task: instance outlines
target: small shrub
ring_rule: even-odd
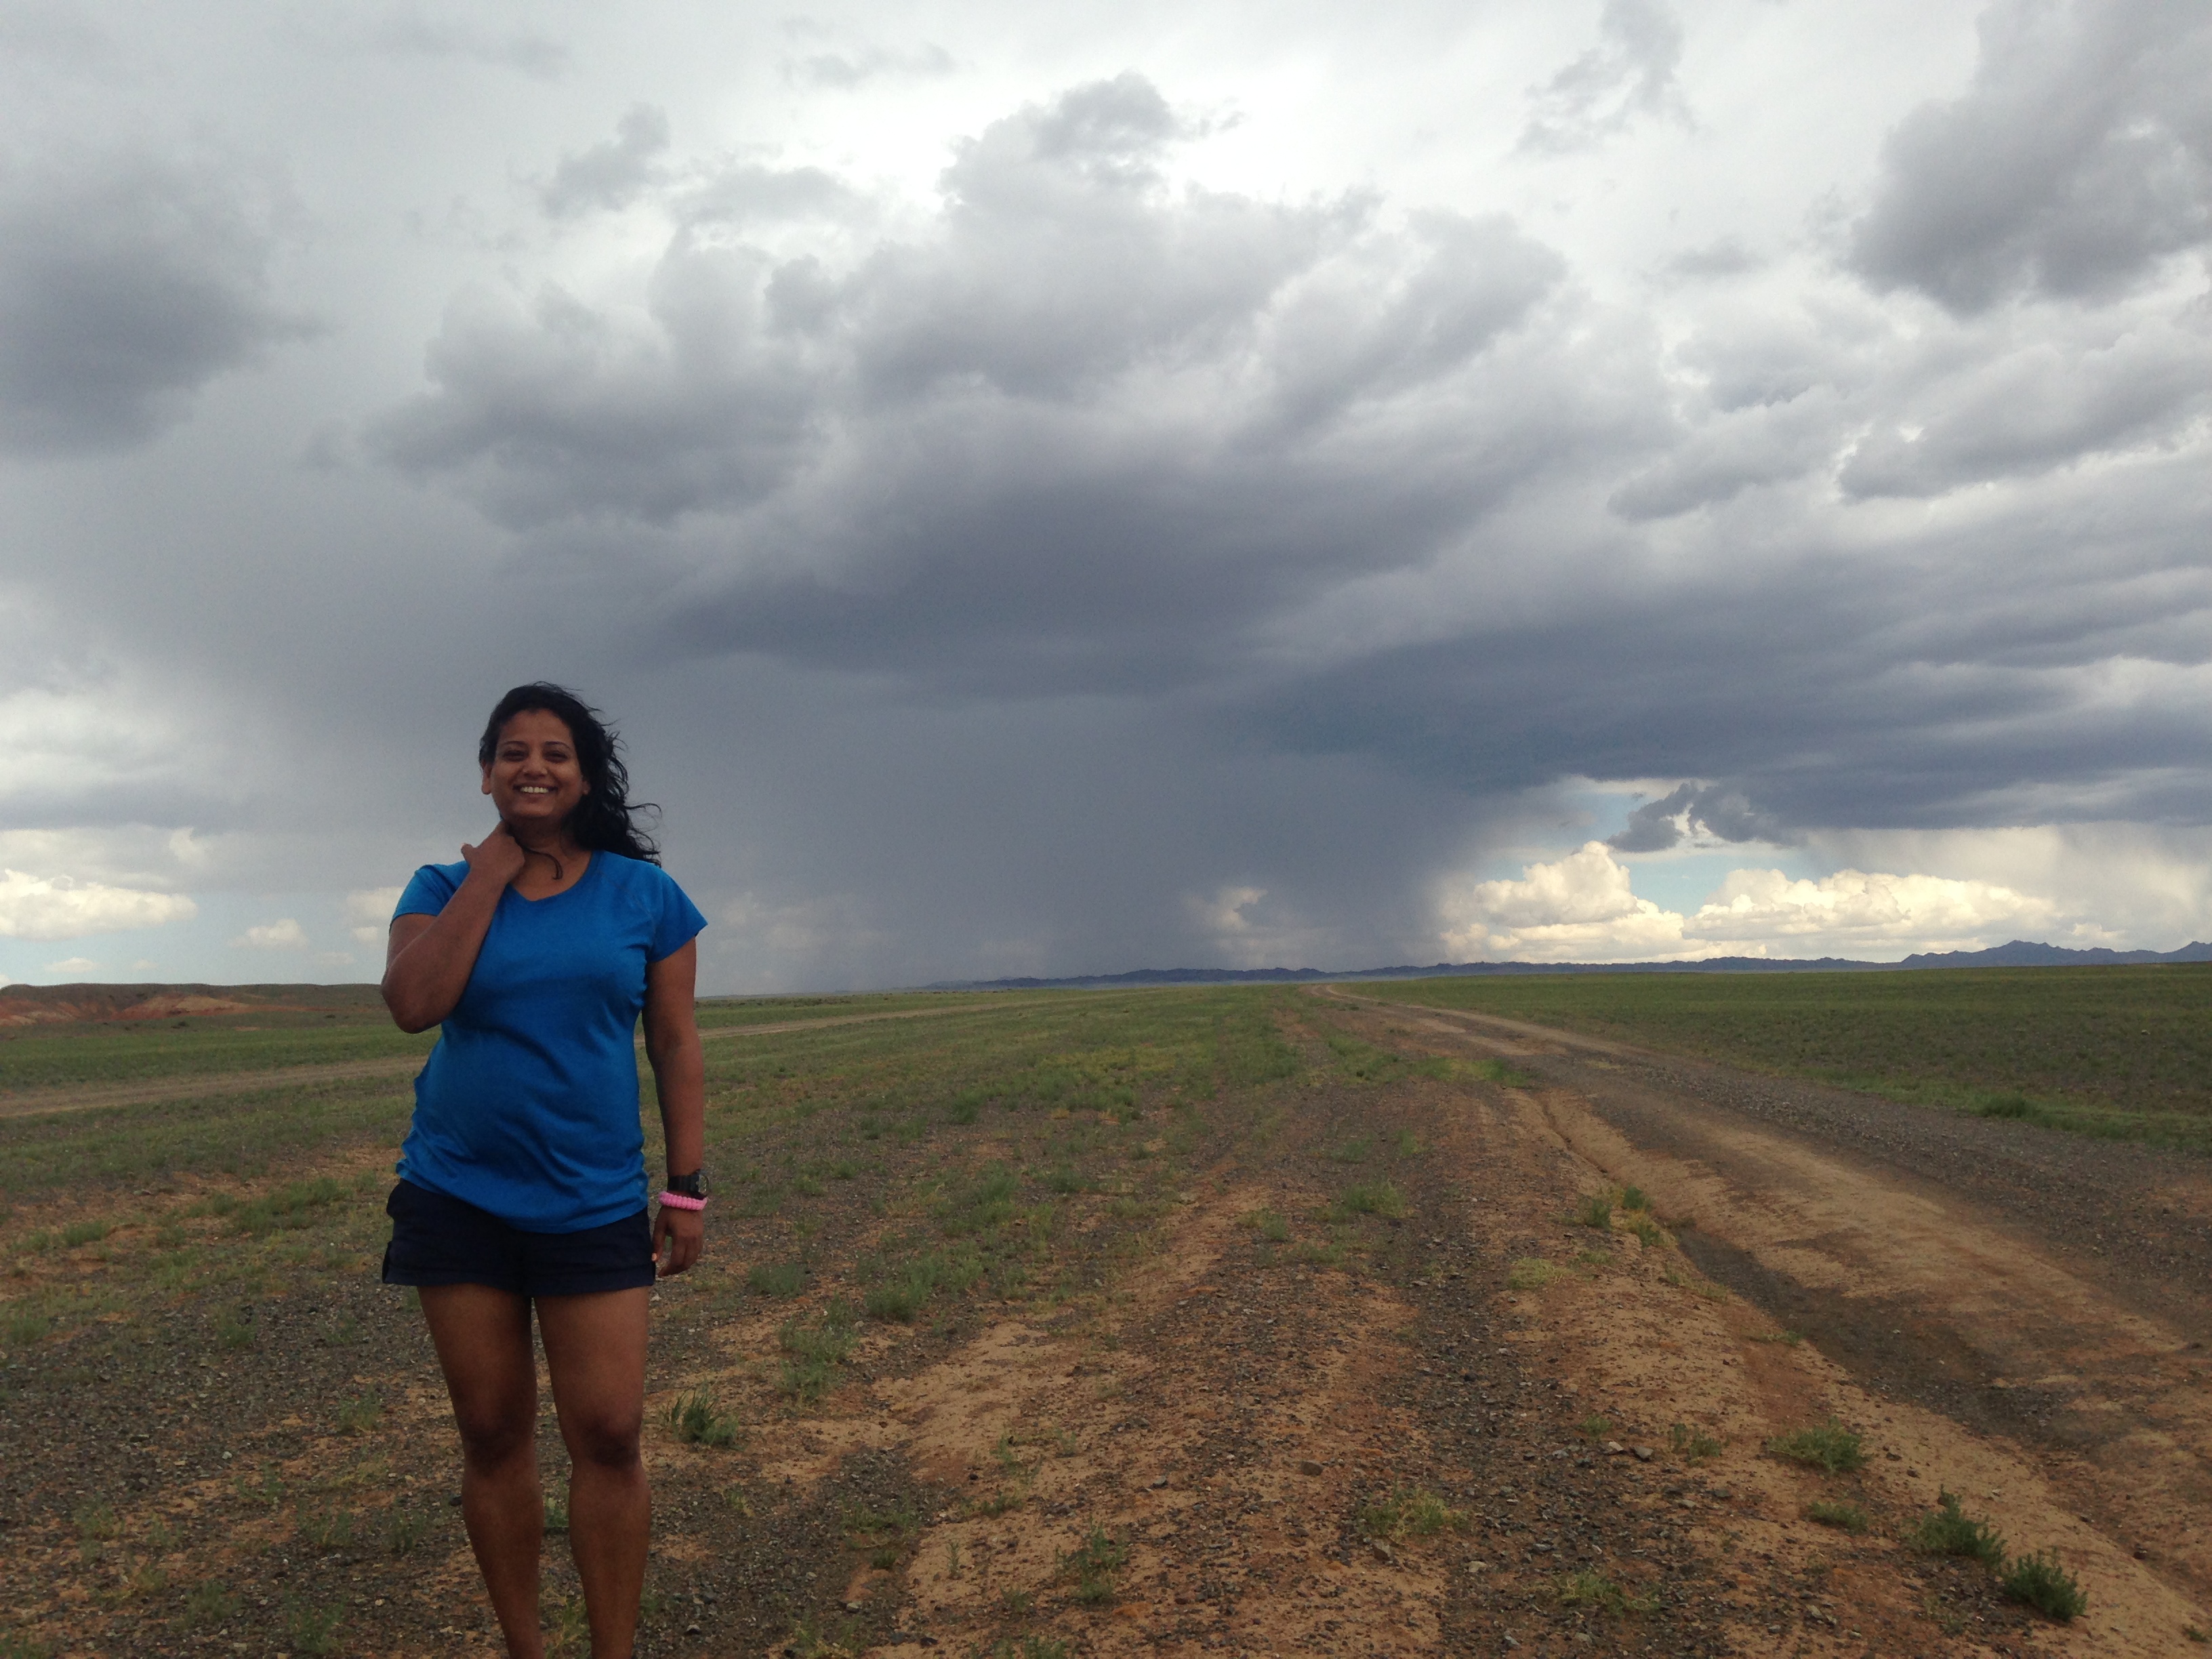
[[[1127,1545],[1115,1539],[1096,1522],[1088,1530],[1084,1543],[1061,1560],[1061,1573],[1075,1577],[1074,1599],[1087,1605],[1097,1605],[1110,1599],[1114,1593],[1115,1576],[1127,1559]]]
[[[1808,1518],[1820,1524],[1838,1528],[1855,1535],[1864,1534],[1870,1524],[1869,1518],[1864,1510],[1855,1504],[1841,1501],[1819,1500],[1808,1505],[1806,1513]]]
[[[1665,1242],[1665,1233],[1659,1224],[1647,1215],[1638,1214],[1631,1217],[1627,1229],[1645,1249],[1655,1249],[1662,1247]]]
[[[1593,1413],[1583,1419],[1576,1426],[1576,1431],[1585,1439],[1593,1442],[1603,1439],[1611,1432],[1614,1426],[1611,1419],[1601,1414]]]
[[[1396,1150],[1399,1156],[1407,1158],[1421,1156],[1424,1149],[1419,1139],[1410,1130],[1401,1131],[1397,1138]]]
[[[1622,1189],[1619,1205],[1622,1210],[1633,1212],[1648,1212],[1650,1207],[1649,1198],[1639,1187],[1631,1184]]]
[[[303,1507],[297,1516],[297,1529],[300,1539],[313,1549],[322,1551],[341,1550],[350,1547],[355,1537],[355,1516],[342,1510],[307,1509]]]
[[[1407,1213],[1407,1206],[1403,1197],[1390,1182],[1383,1181],[1358,1183],[1346,1189],[1340,1202],[1340,1207],[1347,1215],[1370,1214],[1387,1218],[1401,1218]]]
[[[1264,1208],[1249,1212],[1239,1218],[1262,1239],[1273,1243],[1283,1243],[1291,1237],[1287,1223],[1282,1216],[1271,1209]]]
[[[240,1597],[219,1580],[207,1579],[197,1583],[185,1598],[185,1620],[188,1624],[196,1626],[217,1625],[226,1621],[235,1614],[240,1605]]]
[[[1608,1194],[1591,1194],[1582,1197],[1571,1212],[1571,1219],[1576,1224],[1602,1231],[1610,1231],[1613,1205]]]
[[[335,1652],[338,1647],[337,1632],[341,1616],[336,1608],[309,1606],[295,1606],[289,1612],[288,1622],[293,1651],[311,1656],[323,1656]]]
[[[1674,1451],[1686,1462],[1698,1462],[1711,1458],[1723,1449],[1723,1443],[1690,1425],[1678,1422],[1670,1425],[1668,1434],[1670,1444]]]
[[[1509,1288],[1518,1291],[1539,1290],[1563,1271],[1555,1265],[1540,1258],[1522,1258],[1515,1261],[1509,1268],[1507,1281]]]
[[[697,1392],[686,1392],[670,1405],[666,1417],[672,1433],[679,1442],[714,1448],[726,1448],[738,1444],[743,1437],[743,1427],[736,1419],[720,1412],[709,1395]]]
[[[222,1346],[231,1349],[243,1349],[252,1346],[254,1336],[251,1325],[242,1317],[235,1314],[226,1312],[218,1316],[215,1328],[216,1337]]]
[[[2002,1537],[1986,1521],[1966,1516],[1960,1497],[1946,1490],[1940,1492],[1938,1510],[1925,1517],[1905,1536],[1909,1546],[1921,1553],[1970,1558],[1995,1568],[2005,1556]]]
[[[103,1221],[81,1221],[65,1225],[61,1231],[61,1242],[65,1248],[73,1248],[105,1240],[114,1230],[113,1224]]]
[[[2055,1550],[2016,1558],[2001,1572],[2000,1587],[2008,1597],[2063,1622],[2069,1621],[2086,1610],[2087,1599],[2077,1581],[2061,1566]]]
[[[854,1160],[841,1158],[832,1163],[828,1170],[832,1179],[842,1181],[849,1181],[856,1178],[860,1173],[860,1166]]]
[[[1336,1162],[1354,1164],[1363,1163],[1371,1155],[1371,1140],[1367,1136],[1358,1136],[1347,1141],[1331,1155]]]
[[[1832,1417],[1823,1424],[1779,1436],[1768,1442],[1768,1449],[1784,1459],[1832,1474],[1852,1472],[1863,1467],[1866,1460],[1861,1437]]]
[[[1089,1190],[1091,1183],[1071,1164],[1063,1163],[1052,1169],[1042,1179],[1042,1183],[1048,1190],[1060,1195],[1071,1195]]]
[[[428,1533],[429,1517],[422,1512],[395,1507],[387,1511],[385,1528],[385,1542],[387,1552],[397,1558],[412,1554]]]
[[[362,1433],[375,1426],[381,1416],[381,1402],[374,1395],[365,1395],[341,1402],[336,1415],[337,1426],[341,1432],[349,1434]]]
[[[2031,1103],[2024,1096],[2018,1093],[2006,1093],[1984,1097],[1974,1109],[1976,1115],[1987,1118],[2010,1120],[2025,1119],[2032,1114]]]
[[[121,1527],[115,1510],[106,1503],[95,1500],[79,1504],[73,1513],[73,1522],[79,1538],[88,1542],[112,1540],[120,1535]]]

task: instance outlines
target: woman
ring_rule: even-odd
[[[632,1650],[647,1554],[650,1503],[640,1455],[648,1299],[654,1278],[689,1268],[703,1249],[703,1060],[693,1011],[699,911],[657,865],[657,848],[635,829],[615,736],[579,697],[542,682],[510,690],[490,714],[477,755],[499,824],[458,864],[422,866],[404,893],[391,928],[383,998],[402,1030],[444,1029],[416,1083],[416,1104],[387,1208],[394,1224],[383,1279],[418,1288],[463,1443],[463,1516],[510,1655],[539,1659],[538,1576],[544,1508],[536,1458],[537,1379],[530,1328],[534,1306],[570,1468],[569,1537],[586,1602],[593,1659],[627,1659]],[[663,1121],[670,1178],[648,1224],[633,1031],[641,1012]]]

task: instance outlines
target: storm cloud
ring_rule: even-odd
[[[374,951],[374,897],[481,827],[467,757],[482,704],[523,678],[572,679],[623,720],[678,872],[711,910],[710,986],[835,985],[1190,963],[1424,961],[1454,953],[1905,952],[2030,927],[2065,940],[2171,945],[2211,924],[2212,787],[2202,720],[2210,662],[2206,27],[2192,7],[2009,4],[1931,11],[1917,52],[1850,19],[1769,8],[1752,43],[1720,53],[1718,8],[1610,0],[1500,19],[1398,18],[1353,46],[1328,25],[1210,21],[1170,50],[1132,19],[1010,60],[990,15],[925,47],[908,18],[653,17],[666,42],[569,12],[356,13],[317,38],[230,36],[222,71],[99,145],[61,140],[133,72],[131,52],[20,116],[0,204],[0,480],[27,531],[0,579],[24,653],[0,689],[13,757],[0,848],[23,894],[144,893],[143,956],[191,936],[204,971]],[[242,79],[272,113],[210,139],[199,102]],[[275,62],[380,127],[364,133],[279,97]]]

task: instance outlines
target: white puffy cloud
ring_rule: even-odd
[[[46,965],[46,971],[60,975],[77,975],[97,970],[100,965],[96,960],[81,957],[71,957]]]
[[[355,890],[346,894],[342,908],[351,935],[362,945],[380,945],[388,937],[392,917],[404,890],[396,886]]]
[[[67,877],[44,878],[14,869],[0,869],[0,936],[39,940],[58,940],[154,927],[191,918],[198,911],[193,901],[187,896],[73,880]]]
[[[289,950],[304,949],[309,942],[306,932],[295,918],[285,917],[270,923],[252,926],[230,941],[234,947]]]
[[[1632,871],[1602,842],[1594,841],[1559,860],[1528,865],[1519,880],[1490,880],[1448,890],[1441,902],[1445,943],[1456,953],[1476,959],[1550,962],[1692,959],[1717,956],[1843,957],[1888,961],[1914,952],[1984,948],[2051,923],[2058,913],[2052,901],[1984,880],[1843,870],[1818,879],[1794,878],[1775,869],[1738,868],[1691,915],[1668,910],[1633,893]]]

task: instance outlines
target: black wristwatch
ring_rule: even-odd
[[[678,1195],[703,1201],[709,1197],[709,1182],[704,1168],[684,1176],[669,1175],[664,1184],[664,1190]]]

